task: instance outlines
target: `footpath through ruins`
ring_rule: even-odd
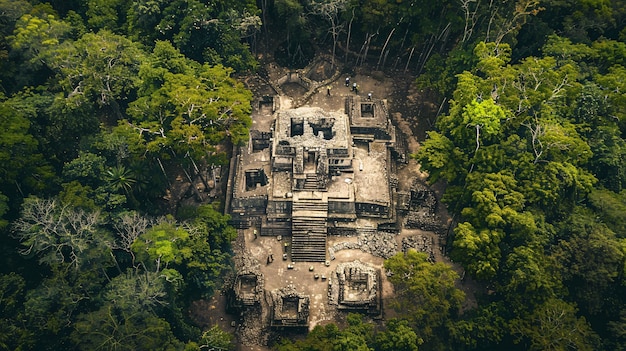
[[[342,321],[347,312],[362,312],[374,321],[394,317],[388,301],[393,298],[393,289],[383,268],[383,260],[411,248],[427,253],[432,261],[441,261],[448,222],[440,217],[441,210],[436,193],[427,186],[417,164],[409,157],[419,147],[402,116],[388,99],[392,94],[394,81],[382,73],[361,69],[347,73],[332,65],[329,57],[319,56],[303,70],[291,70],[271,64],[246,82],[255,95],[252,117],[253,123],[248,144],[237,149],[231,160],[227,191],[226,209],[239,233],[235,246],[235,273],[219,296],[211,304],[213,321],[236,333],[241,350],[263,350],[280,335],[306,332],[319,324]]]

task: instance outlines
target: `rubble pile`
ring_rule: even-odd
[[[410,209],[413,210],[426,209],[434,214],[436,210],[437,206],[437,200],[434,192],[430,189],[419,179],[415,179],[411,187],[410,192]]]
[[[268,345],[269,334],[265,326],[267,324],[262,322],[262,311],[260,307],[257,308],[247,309],[245,314],[243,314],[242,322],[238,326],[236,332],[238,339],[242,344],[247,346],[258,345]]]
[[[360,249],[375,256],[387,259],[394,255],[398,252],[398,246],[396,240],[396,235],[388,232],[372,231],[374,232],[368,231],[361,234],[359,238]]]
[[[409,211],[404,220],[404,227],[412,229],[418,229],[426,231],[431,231],[440,234],[445,231],[441,220],[436,214],[432,213],[427,209],[421,209],[417,211]]]
[[[329,257],[332,261],[333,260],[337,257],[335,257],[335,252],[347,249],[359,249],[361,248],[361,244],[357,242],[342,242],[336,244],[331,247],[328,248]]]
[[[396,234],[392,233],[384,232],[373,230],[361,230],[357,242],[340,242],[328,248],[329,257],[331,260],[335,260],[335,253],[342,250],[358,249],[369,254],[386,259],[394,255],[398,252],[398,246],[396,240]]]
[[[432,231],[439,234],[443,232],[444,230],[441,219],[436,215],[437,204],[437,200],[434,192],[430,189],[418,179],[415,179],[410,190],[409,209],[404,219],[404,225],[406,228],[417,229],[428,231]]]
[[[435,262],[434,249],[435,246],[433,238],[429,238],[425,236],[421,235],[416,235],[403,238],[402,243],[402,251],[406,252],[410,249],[414,249],[418,251],[423,252],[428,254],[428,260],[431,262]]]

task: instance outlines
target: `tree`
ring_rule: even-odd
[[[131,193],[133,185],[136,183],[136,179],[131,171],[120,165],[111,168],[105,172],[105,177],[109,184],[113,189],[118,191],[121,190],[127,194]]]
[[[451,346],[456,350],[461,350],[465,349],[472,350],[478,349],[486,350],[496,348],[500,348],[504,346],[504,339],[508,336],[510,315],[505,302],[491,302],[489,303],[481,303],[475,308],[470,310],[463,314],[462,319],[453,322],[448,326],[451,340]]]
[[[488,280],[495,277],[500,267],[501,253],[499,245],[504,236],[503,230],[477,229],[470,223],[464,222],[458,224],[454,230],[455,234],[453,257],[459,257],[465,264],[465,268],[474,276],[483,280]]]
[[[59,45],[65,38],[70,30],[69,25],[56,17],[54,13],[44,13],[39,16],[35,14],[24,14],[16,24],[14,35],[9,38],[12,48],[15,50],[21,51],[25,58],[32,64],[39,65],[38,62],[44,58],[45,52]]]
[[[500,121],[506,118],[505,110],[501,107],[495,104],[493,100],[488,99],[479,102],[475,100],[466,105],[462,114],[463,119],[462,123],[466,128],[475,129],[475,135],[476,147],[475,152],[479,150],[480,144],[481,130],[485,135],[485,137],[493,136],[498,134],[500,127]],[[455,129],[450,132],[458,138],[457,134],[463,134],[463,130]]]
[[[212,65],[223,64],[241,72],[256,68],[257,62],[250,52],[248,44],[244,42],[247,37],[255,38],[256,33],[260,27],[261,23],[255,3],[249,0],[228,2],[211,2],[192,0],[163,1],[159,0],[142,0],[133,2],[130,6],[128,14],[129,35],[134,39],[141,42],[150,47],[157,41],[162,40],[171,42],[187,57],[198,62],[207,63]]]
[[[183,349],[183,344],[172,333],[170,325],[167,321],[147,311],[135,310],[131,312],[117,308],[112,304],[108,304],[94,312],[81,314],[77,319],[72,336],[72,340],[78,350],[94,350],[98,349],[121,350],[157,350],[170,351]]]
[[[20,320],[20,312],[24,302],[25,288],[26,282],[23,277],[13,272],[0,275],[0,313],[3,317],[0,317],[0,349],[9,350],[32,347],[32,334]]]
[[[621,238],[625,238],[626,228],[626,189],[617,194],[611,191],[607,190],[596,189],[589,194],[588,199],[591,207],[598,216],[600,216],[601,221],[615,233],[615,235]]]
[[[77,209],[61,204],[55,200],[46,200],[32,197],[25,199],[22,209],[21,216],[14,224],[16,236],[23,247],[22,253],[26,255],[34,255],[39,256],[40,262],[50,265],[67,265],[77,270],[86,269],[92,265],[96,254],[102,261],[110,258],[109,249],[106,243],[111,242],[107,232],[101,228],[102,220],[99,212],[87,212],[81,209]]]
[[[308,61],[308,57],[306,57],[303,47],[310,38],[310,33],[306,28],[308,21],[303,5],[298,0],[275,0],[274,6],[277,16],[278,23],[284,23],[285,37],[285,41],[279,50],[283,50],[277,57],[280,63],[280,56],[284,55],[283,64],[288,67],[304,67]]]
[[[138,73],[140,64],[144,61],[145,54],[138,45],[124,37],[104,30],[97,33],[87,33],[75,42],[68,41],[46,52],[46,61],[48,65],[59,77],[59,84],[64,94],[63,102],[67,107],[84,104],[91,105],[95,109],[114,120],[122,117],[128,99],[132,96],[139,83]]]
[[[595,128],[589,141],[591,151],[594,155],[590,160],[589,168],[598,179],[599,182],[607,188],[615,192],[619,192],[626,187],[626,141],[620,135],[619,129],[614,126],[600,126]]]
[[[52,173],[50,167],[39,151],[37,140],[29,133],[30,123],[26,116],[7,102],[0,102],[0,216],[5,213],[11,208],[17,209],[20,199],[35,191],[39,191],[45,188],[48,182],[52,182]],[[0,227],[4,223],[0,218]]]
[[[543,254],[543,248],[536,244],[516,246],[507,256],[503,267],[498,289],[503,293],[505,299],[513,312],[519,314],[546,301],[551,298],[555,298],[562,295],[564,291],[561,274],[562,270],[555,266],[554,260],[550,257]]]
[[[221,214],[218,209],[219,203],[212,203],[214,204],[202,205],[197,208],[197,213],[195,217],[195,224],[203,234],[203,240],[207,241],[212,248],[219,248],[225,251],[229,248],[230,244],[237,236],[236,230],[231,226],[228,223],[230,216]]]
[[[369,346],[369,340],[372,334],[372,326],[364,322],[362,315],[351,313],[346,317],[348,326],[336,337],[333,343],[333,350],[340,351],[349,351],[353,350],[358,351],[373,351]]]
[[[141,139],[138,146],[143,146],[142,156],[151,162],[157,164],[162,174],[166,174],[166,169],[163,165],[163,160],[171,159],[175,167],[186,173],[190,182],[203,168],[215,163],[221,153],[216,146],[221,143],[229,141],[237,145],[243,144],[248,138],[248,130],[251,125],[250,112],[251,93],[231,77],[232,70],[222,66],[202,65],[182,57],[168,42],[157,43],[152,58],[142,65],[140,75],[143,82],[138,99],[132,102],[127,111],[129,118],[118,128],[128,135],[132,129]]]
[[[349,0],[316,0],[318,1],[313,1],[311,5],[315,13],[325,18],[330,24],[330,32],[332,36],[333,44],[331,65],[334,67],[335,63],[335,53],[338,40],[338,36],[343,26],[339,22],[340,15],[347,7]]]
[[[184,259],[190,258],[192,254],[191,249],[186,245],[189,238],[189,232],[173,223],[169,222],[164,222],[152,227],[139,236],[134,242],[131,247],[138,260],[142,262],[146,267],[155,272],[159,272],[163,269],[168,269],[170,264],[181,264]]]
[[[462,150],[455,146],[453,142],[446,136],[436,131],[429,131],[427,134],[427,139],[423,142],[419,151],[415,157],[425,170],[429,171],[429,181],[433,183],[441,179],[451,182],[456,179],[459,175],[467,172],[463,167],[467,162],[467,156]]]
[[[440,328],[444,327],[448,320],[455,315],[464,299],[464,293],[454,286],[454,282],[458,275],[451,267],[443,263],[428,263],[427,254],[411,250],[405,254],[400,253],[385,261],[384,267],[391,275],[388,280],[393,284],[397,298],[393,303],[394,308],[401,312],[401,317],[409,320],[417,335],[427,343],[436,335]]]
[[[91,30],[96,31],[104,29],[121,34],[125,24],[126,14],[130,3],[120,0],[87,0],[87,9],[85,13],[87,17],[87,23]]]
[[[513,320],[512,327],[514,333],[518,338],[518,342],[527,341],[529,350],[594,350],[594,347],[598,345],[597,335],[594,334],[589,325],[584,318],[576,316],[576,310],[575,306],[562,300],[553,298],[540,305],[526,318]]]
[[[558,244],[553,248],[553,256],[557,259],[558,265],[557,269],[561,272],[565,284],[569,291],[569,295],[577,304],[583,313],[590,318],[600,317],[601,320],[609,320],[617,318],[615,306],[623,304],[624,281],[623,277],[626,259],[626,253],[623,246],[612,231],[602,223],[597,222],[593,213],[582,208],[576,208],[570,217],[560,225]]]
[[[423,341],[418,337],[414,330],[410,328],[407,321],[403,320],[393,319],[386,324],[386,330],[377,333],[375,338],[376,342],[376,350],[385,351],[417,351],[419,346]]]
[[[136,269],[128,269],[125,274],[121,274],[114,278],[107,286],[102,293],[105,300],[123,312],[131,314],[135,312],[144,311],[159,312],[162,307],[168,304],[168,283],[163,275],[158,272],[141,271]]]
[[[347,327],[341,331],[336,324],[328,324],[324,326],[317,325],[304,339],[293,342],[287,339],[283,339],[275,348],[279,351],[295,351],[299,350],[322,351],[370,351],[374,349],[368,345],[373,342],[370,337],[372,333],[371,325],[364,323],[362,315],[351,313],[347,315]]]
[[[214,326],[204,332],[200,340],[200,348],[214,349],[215,350],[224,351],[233,350],[235,345],[233,343],[233,335],[222,330],[218,325],[214,325]]]
[[[81,184],[90,186],[94,188],[100,185],[101,180],[105,174],[105,158],[96,154],[89,152],[79,151],[78,157],[69,162],[64,164],[63,171],[63,176],[66,181],[79,181]]]
[[[467,176],[467,191],[471,193],[471,198],[461,213],[466,222],[459,223],[454,230],[455,236],[453,244],[454,250],[452,254],[455,260],[463,263],[468,271],[477,278],[488,280],[496,276],[499,270],[502,256],[501,247],[503,240],[510,238],[525,238],[521,240],[530,240],[532,235],[536,230],[533,215],[523,211],[526,203],[524,196],[518,189],[517,182],[512,175],[501,172],[495,174],[474,172]]]

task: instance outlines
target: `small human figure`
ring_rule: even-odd
[[[254,236],[255,241],[257,238],[257,231],[256,228],[253,232]]]
[[[354,90],[355,94],[359,95],[358,94],[358,84],[357,86],[355,82],[354,86]]]
[[[372,100],[372,93],[370,93],[372,92],[368,93],[367,100],[370,101]]]
[[[353,83],[352,86],[352,91],[356,91],[357,87],[357,83]]]
[[[345,86],[348,87],[350,83],[350,77],[347,77],[345,80]]]
[[[268,256],[267,259],[267,264],[269,265],[271,262],[270,256]]]
[[[331,86],[329,85],[325,88],[327,88],[327,96],[331,96],[331,91],[330,93],[331,89]]]

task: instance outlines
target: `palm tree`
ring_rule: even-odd
[[[133,172],[121,165],[113,167],[106,171],[105,175],[106,179],[111,187],[117,191],[122,190],[127,194],[130,194],[132,187],[136,182]]]

